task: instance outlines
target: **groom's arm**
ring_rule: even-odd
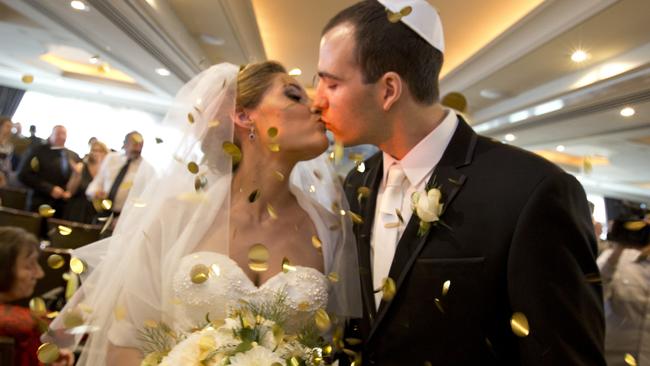
[[[604,321],[602,299],[602,289],[595,260],[596,252],[596,241],[584,191],[576,179],[566,173],[558,173],[547,177],[535,188],[521,214],[514,232],[508,259],[508,289],[512,311],[524,313],[529,323],[530,335],[519,340],[522,365],[567,365],[604,366]]]

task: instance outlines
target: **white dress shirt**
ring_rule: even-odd
[[[383,176],[376,199],[377,201],[371,239],[371,263],[376,263],[375,260],[392,263],[397,245],[412,215],[411,197],[414,192],[423,191],[435,168],[447,147],[458,125],[458,116],[452,111],[448,109],[446,115],[441,123],[405,155],[403,159],[398,160],[383,152]],[[407,178],[404,187],[408,187],[403,197],[401,211],[403,223],[390,230],[398,230],[397,241],[393,244],[382,242],[381,238],[385,237],[384,232],[386,223],[382,221],[382,216],[379,210],[386,187],[388,170],[392,164],[400,164]],[[379,273],[373,265],[373,283],[376,289],[381,286],[381,281],[388,276],[388,273]],[[376,245],[393,245],[388,251],[382,249],[382,253],[393,253],[383,258],[374,258],[374,254]],[[376,305],[378,308],[381,295],[379,292],[376,297]],[[381,266],[389,269],[391,265]]]
[[[96,193],[102,191],[108,196],[111,189],[112,185],[120,170],[127,161],[127,157],[124,153],[112,152],[107,155],[103,161],[97,174],[86,190],[86,196],[91,200],[95,197]],[[132,185],[137,172],[141,165],[148,165],[141,157],[131,162],[129,166],[126,174],[118,190],[115,198],[112,204],[113,211],[120,212],[127,198],[130,189]]]

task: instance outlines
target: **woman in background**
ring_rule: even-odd
[[[11,141],[13,124],[10,118],[0,116],[0,186],[6,185],[9,180],[9,176],[12,169],[11,160],[14,149],[14,147]]]
[[[67,203],[63,217],[64,219],[72,221],[91,224],[97,212],[92,203],[85,197],[85,191],[97,173],[104,159],[108,152],[107,146],[103,143],[98,141],[91,142],[91,150],[84,160],[76,165],[66,187],[66,195],[70,197]]]

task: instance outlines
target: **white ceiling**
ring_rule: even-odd
[[[650,24],[647,20],[647,0],[428,0],[439,9],[445,27],[446,63],[441,88],[443,93],[458,91],[467,96],[469,107],[468,114],[476,129],[501,141],[507,133],[516,137],[511,143],[528,149],[553,151],[562,144],[569,158],[595,157],[607,159],[608,165],[595,165],[588,173],[575,166],[562,165],[578,175],[588,191],[650,201],[650,75]],[[177,89],[193,75],[212,63],[225,62],[243,64],[269,58],[279,60],[289,68],[298,67],[304,71],[299,81],[310,87],[317,62],[320,31],[329,18],[355,0],[86,0],[90,11],[81,12],[71,9],[68,0],[0,0],[0,40],[4,46],[0,58],[0,84],[86,98],[145,109],[159,114],[163,113]],[[135,79],[137,85],[127,86],[94,79],[75,77],[41,61],[39,57],[54,45],[72,47],[69,55],[99,55],[101,59]],[[536,107],[550,101],[562,104],[561,109],[510,123],[512,114],[533,113]],[[582,64],[571,63],[568,56],[579,47],[586,49],[591,57]],[[629,118],[620,117],[619,110],[628,105],[636,108],[636,114]],[[19,80],[26,73],[36,76],[34,83],[27,85]],[[162,66],[172,74],[164,78],[154,71]],[[481,96],[481,91],[490,91],[500,98],[488,99]]]

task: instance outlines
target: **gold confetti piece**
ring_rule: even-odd
[[[444,308],[440,299],[436,298],[434,298],[434,302],[439,311],[444,314],[445,312]]]
[[[345,216],[346,215],[346,211],[342,209],[339,211],[339,213],[341,216]]]
[[[270,138],[274,138],[277,137],[278,133],[278,129],[275,127],[271,127],[267,130],[267,134]]]
[[[49,343],[44,343],[37,349],[37,357],[39,361],[45,364],[49,364],[54,362],[58,360],[60,356],[59,348],[55,344]]]
[[[291,357],[289,361],[289,366],[300,366],[300,361],[294,356],[295,357]]]
[[[283,182],[285,178],[284,174],[278,171],[274,171],[274,175],[278,181]]]
[[[207,182],[207,177],[204,175],[199,175],[201,176],[196,176],[194,182],[194,187],[197,192],[203,189],[207,186],[208,180]]]
[[[31,84],[34,80],[34,76],[30,74],[26,74],[22,76],[21,81],[26,84]]]
[[[325,310],[324,309],[321,309],[317,310],[314,316],[314,320],[317,327],[321,332],[328,332],[331,327],[331,321],[329,316]]]
[[[280,145],[277,143],[269,143],[268,146],[270,151],[275,152],[279,152],[280,150]]]
[[[40,168],[40,163],[38,158],[37,157],[33,157],[30,161],[30,166],[33,172],[39,172]]]
[[[315,193],[316,191],[316,187],[314,185],[310,185],[309,190],[310,193]]]
[[[353,346],[358,345],[362,343],[362,340],[357,338],[347,338],[346,337],[345,342]]]
[[[270,217],[275,220],[275,219],[279,218],[278,217],[277,213],[273,207],[270,203],[267,203],[267,212],[268,212]]]
[[[63,315],[63,324],[65,329],[69,329],[74,328],[80,326],[84,324],[83,316],[81,310],[77,309],[73,309],[66,311]]]
[[[624,225],[625,229],[631,231],[638,231],[644,228],[647,224],[645,221],[641,220],[639,221],[634,221],[626,222]]]
[[[390,301],[394,298],[396,291],[396,285],[393,279],[389,277],[383,280],[383,283],[381,288],[382,294],[382,299],[385,301]]]
[[[269,251],[263,244],[259,243],[252,245],[248,252],[249,266],[250,269],[256,272],[262,272],[268,270]]]
[[[84,272],[85,270],[85,263],[80,259],[76,257],[72,257],[69,264],[71,271],[76,274],[80,274]]]
[[[133,185],[133,181],[125,181],[120,185],[120,189],[125,190],[126,190],[130,189]]]
[[[57,227],[59,234],[63,236],[67,236],[71,234],[72,232],[72,228],[69,227],[64,225],[58,225]]]
[[[150,320],[145,320],[143,323],[144,327],[154,329],[158,327],[158,323],[154,320],[148,319]]]
[[[282,271],[285,273],[287,273],[291,271],[295,271],[296,270],[295,266],[291,265],[291,264],[290,260],[286,257],[284,257],[282,261]]]
[[[318,180],[322,180],[322,173],[317,169],[316,168],[313,172],[313,173],[316,177]]]
[[[338,273],[334,272],[330,272],[327,276],[330,282],[335,283],[339,282],[339,277]]]
[[[57,269],[61,268],[65,264],[65,260],[64,259],[61,255],[57,254],[53,254],[48,257],[47,262],[49,267],[53,269]]]
[[[585,281],[589,283],[601,283],[602,281],[602,280],[601,276],[597,273],[590,273],[585,276]]]
[[[190,276],[191,280],[194,284],[201,284],[205,282],[209,278],[210,268],[203,264],[197,264],[192,267],[192,268],[190,272]]]
[[[630,366],[637,366],[637,362],[634,356],[629,353],[626,353],[624,359],[625,363]]]
[[[55,214],[56,210],[51,207],[50,205],[44,204],[39,206],[38,211],[40,216],[45,218],[49,218],[51,217]]]
[[[110,210],[111,210],[113,202],[109,199],[103,199],[102,201],[101,199],[100,205],[102,209],[107,211]]]
[[[234,165],[238,164],[241,161],[242,155],[241,151],[238,146],[231,142],[225,141],[222,146],[223,150],[226,154],[230,155],[232,159]]]
[[[194,117],[192,113],[188,113],[187,118],[189,123],[192,124],[196,121],[195,120]]]
[[[159,144],[163,143],[163,139],[158,137],[156,137],[155,140],[156,143]]]
[[[298,304],[298,309],[301,311],[308,311],[309,309],[309,303],[306,301],[304,301]]]
[[[250,262],[249,265],[249,267],[252,271],[257,272],[264,272],[268,270],[268,264],[266,263],[254,263]]]
[[[363,154],[359,153],[350,153],[348,156],[349,160],[353,161],[357,163],[362,162],[365,158]]]
[[[364,173],[365,171],[365,164],[366,163],[362,162],[361,163],[357,165],[356,170],[361,173]]]
[[[400,209],[396,208],[396,216],[397,216],[400,223],[403,224],[404,224],[404,220]]]
[[[357,199],[360,204],[362,200],[369,197],[371,193],[371,192],[370,188],[363,186],[362,186],[357,189]]]
[[[446,280],[443,284],[442,291],[442,296],[446,296],[448,293],[451,285],[451,281],[450,280]]]
[[[384,226],[389,229],[394,228],[398,228],[400,226],[400,222],[396,222],[392,223],[386,223]]]
[[[344,155],[344,146],[340,141],[336,141],[334,145],[333,157],[334,161],[335,164],[339,164],[341,161]]]
[[[528,336],[530,332],[528,320],[524,314],[520,312],[515,312],[511,318],[510,323],[513,333],[519,337],[524,337]]]
[[[114,318],[118,321],[124,320],[125,319],[127,314],[126,312],[126,308],[125,308],[122,306],[117,306],[114,310],[113,312]]]
[[[433,366],[431,362],[429,361],[425,361],[424,364],[424,366]]]
[[[199,170],[199,168],[198,164],[194,162],[189,162],[187,166],[188,171],[193,174],[198,174]]]
[[[412,7],[410,6],[406,6],[399,11],[401,12],[393,12],[387,9],[388,16],[388,20],[392,23],[396,23],[400,21],[402,17],[409,15],[412,11]]]
[[[252,192],[251,193],[248,197],[248,201],[251,203],[253,203],[259,199],[261,193],[260,190],[257,189]]]
[[[143,208],[147,206],[147,204],[143,201],[139,199],[134,199],[134,204],[133,202],[134,207],[141,208]]]
[[[319,249],[322,247],[322,243],[320,239],[315,235],[313,235],[311,239],[312,241],[312,245],[315,247],[313,248]]]
[[[356,357],[356,352],[353,351],[349,349],[345,348],[343,348],[342,351],[347,355],[351,357]]]
[[[212,120],[212,121],[208,123],[208,128],[214,128],[220,125],[220,121],[218,120]]]
[[[334,348],[330,345],[327,345],[322,348],[322,350],[324,355],[330,355],[332,353],[333,349]]]
[[[354,224],[363,224],[363,218],[359,215],[351,211],[348,211],[349,214]]]
[[[30,312],[36,316],[44,316],[47,312],[47,310],[45,302],[41,297],[35,297],[31,299],[30,298],[29,305]]]

